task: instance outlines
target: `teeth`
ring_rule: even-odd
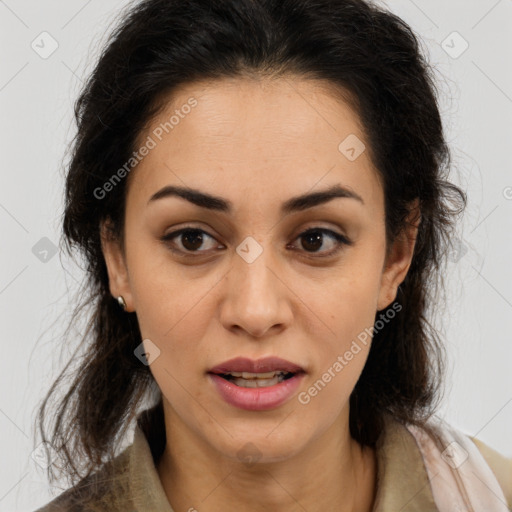
[[[238,386],[248,388],[255,388],[271,386],[275,385],[284,381],[286,376],[289,372],[283,371],[274,371],[270,372],[261,373],[241,372],[230,372],[223,375],[232,383]]]
[[[226,375],[230,375],[236,378],[251,379],[271,379],[280,374],[284,376],[288,372],[280,371],[273,371],[271,372],[261,373],[239,372],[230,372]]]
[[[258,388],[276,385],[284,380],[284,373],[280,372],[279,374],[274,377],[270,379],[261,379],[257,378],[253,379],[249,379],[236,377],[229,380],[234,384],[241,387],[250,388]]]

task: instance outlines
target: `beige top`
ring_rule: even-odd
[[[94,512],[118,511],[129,512],[174,512],[168,501],[156,470],[155,463],[165,440],[153,437],[148,440],[139,423],[139,417],[135,428],[133,443],[113,460],[114,480],[101,479],[101,472],[85,479],[76,486],[66,491],[36,512],[77,512],[81,511]],[[377,478],[377,493],[373,512],[437,512],[427,474],[420,451],[413,436],[403,425],[388,417],[385,429],[378,441],[376,448],[378,469]],[[495,474],[507,500],[508,508],[512,509],[512,458],[506,458],[477,439],[471,438],[475,443]],[[200,504],[190,504],[200,510]]]

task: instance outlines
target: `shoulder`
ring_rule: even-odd
[[[104,512],[116,510],[130,510],[131,502],[129,494],[129,456],[132,446],[129,446],[113,460],[105,465],[99,470],[84,478],[73,487],[68,489],[35,512]]]
[[[434,415],[421,427],[409,425],[408,429],[414,436],[422,454],[428,473],[442,478],[432,479],[435,492],[441,501],[449,495],[448,487],[455,489],[459,487],[462,495],[473,504],[488,503],[500,510],[506,505],[508,511],[512,506],[512,459],[506,457],[470,435],[454,427],[438,416]]]
[[[506,497],[509,508],[512,508],[512,458],[506,457],[478,439],[470,436],[469,437],[477,447],[496,477]]]
[[[136,510],[169,510],[168,503],[155,466],[156,461],[163,450],[166,442],[162,401],[155,406],[142,412],[137,418],[132,441],[119,455],[104,464],[101,469],[83,479],[77,484],[35,512],[131,512]]]

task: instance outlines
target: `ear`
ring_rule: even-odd
[[[102,251],[105,259],[109,280],[109,286],[110,292],[114,298],[122,295],[126,303],[126,312],[132,312],[133,300],[129,283],[127,266],[123,249],[119,240],[114,235],[110,226],[109,220],[100,224],[100,234]]]
[[[396,298],[398,286],[404,281],[411,264],[419,226],[421,219],[421,213],[419,207],[419,200],[417,197],[411,204],[406,226],[402,232],[397,236],[389,251],[385,262],[381,280],[381,285],[377,305],[377,311],[383,310],[391,304]]]

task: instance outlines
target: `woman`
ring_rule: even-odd
[[[460,510],[505,511],[512,504],[511,461],[450,427],[434,415],[440,391],[444,355],[438,333],[430,326],[426,311],[434,306],[455,219],[465,206],[465,193],[446,179],[450,161],[430,70],[409,27],[397,17],[362,0],[146,0],[131,8],[112,36],[75,107],[78,129],[66,183],[65,242],[83,252],[89,273],[87,304],[93,307],[81,365],[71,388],[57,408],[52,432],[46,436],[47,405],[62,375],[51,389],[39,412],[40,431],[62,463],[49,466],[50,479],[58,467],[72,487],[40,510],[178,511],[263,510],[409,511]],[[119,450],[136,418],[133,443]]]

